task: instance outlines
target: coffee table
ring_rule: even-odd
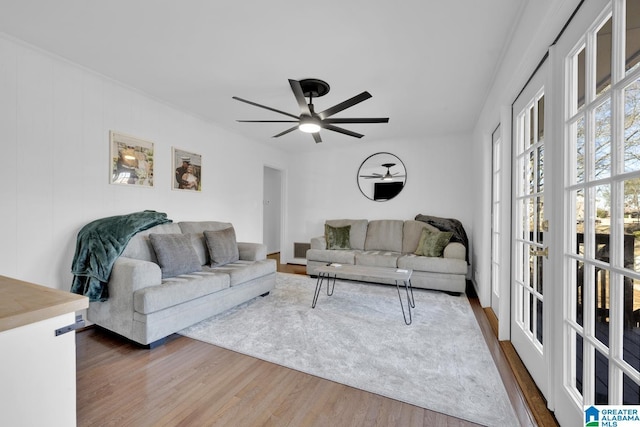
[[[396,284],[399,300],[406,326],[412,324],[412,317],[411,308],[415,308],[415,302],[410,279],[412,274],[412,269],[401,269],[385,267],[362,266],[337,264],[336,263],[318,267],[315,270],[318,276],[312,304],[312,308],[315,308],[323,283],[327,279],[327,295],[332,296],[334,291],[336,278],[340,277],[344,279],[365,278],[373,281],[394,280]],[[403,283],[406,295],[408,319],[405,311],[403,299],[400,290],[400,283]]]

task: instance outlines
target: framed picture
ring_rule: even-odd
[[[180,190],[201,192],[201,180],[202,156],[198,154],[172,147],[172,154],[173,170],[174,176],[172,180],[172,189]]]
[[[143,140],[132,136],[110,131],[111,163],[111,176],[110,180],[111,184],[136,186],[149,188],[153,186],[154,152],[154,146],[153,142]]]

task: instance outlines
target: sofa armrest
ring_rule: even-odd
[[[238,242],[239,257],[241,260],[252,261],[256,261],[265,260],[267,255],[267,246],[264,244],[258,243],[242,242]]]
[[[443,258],[451,258],[465,260],[466,256],[466,251],[465,247],[462,243],[458,242],[450,242],[445,248],[443,252]]]
[[[153,262],[124,257],[120,256],[114,263],[109,281],[109,298],[116,298],[124,296],[132,298],[134,292],[140,289],[152,286],[160,285],[162,281],[162,274],[159,265]]]
[[[310,243],[310,249],[319,249],[323,250],[327,248],[325,236],[319,236],[311,238]]]

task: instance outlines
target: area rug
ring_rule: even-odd
[[[412,325],[405,325],[395,287],[337,280],[333,296],[327,296],[324,286],[314,310],[311,306],[316,280],[299,275],[278,273],[276,287],[268,296],[257,298],[219,315],[201,322],[180,332],[186,336],[333,381],[487,426],[514,426],[518,424],[504,387],[466,296],[453,296],[440,292],[416,289]]]

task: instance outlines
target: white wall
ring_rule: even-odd
[[[324,233],[323,224],[326,219],[349,218],[382,219],[412,219],[419,213],[460,219],[470,237],[474,210],[471,201],[473,190],[471,171],[472,159],[470,155],[471,147],[470,134],[425,137],[422,141],[396,140],[376,143],[362,142],[345,142],[344,149],[328,151],[320,150],[295,156],[295,161],[289,167],[289,189],[288,242],[282,250],[287,257],[291,257],[293,242],[309,242],[310,238]],[[389,152],[399,157],[405,165],[407,172],[406,186],[400,194],[390,201],[378,202],[367,199],[359,190],[357,182],[357,173],[361,163],[369,156],[377,152]]]
[[[70,271],[77,231],[84,225],[97,218],[149,209],[166,212],[173,221],[210,219],[233,222],[239,241],[262,241],[262,213],[263,167],[265,163],[285,170],[288,158],[287,154],[227,132],[213,124],[192,116],[92,72],[6,37],[0,36],[0,146],[2,150],[0,173],[0,274],[64,290],[69,290],[72,277]],[[109,184],[109,129],[129,134],[155,142],[155,184],[153,188],[133,188]],[[172,191],[173,168],[170,157],[172,146],[201,154],[203,159],[203,189],[201,193]]]

